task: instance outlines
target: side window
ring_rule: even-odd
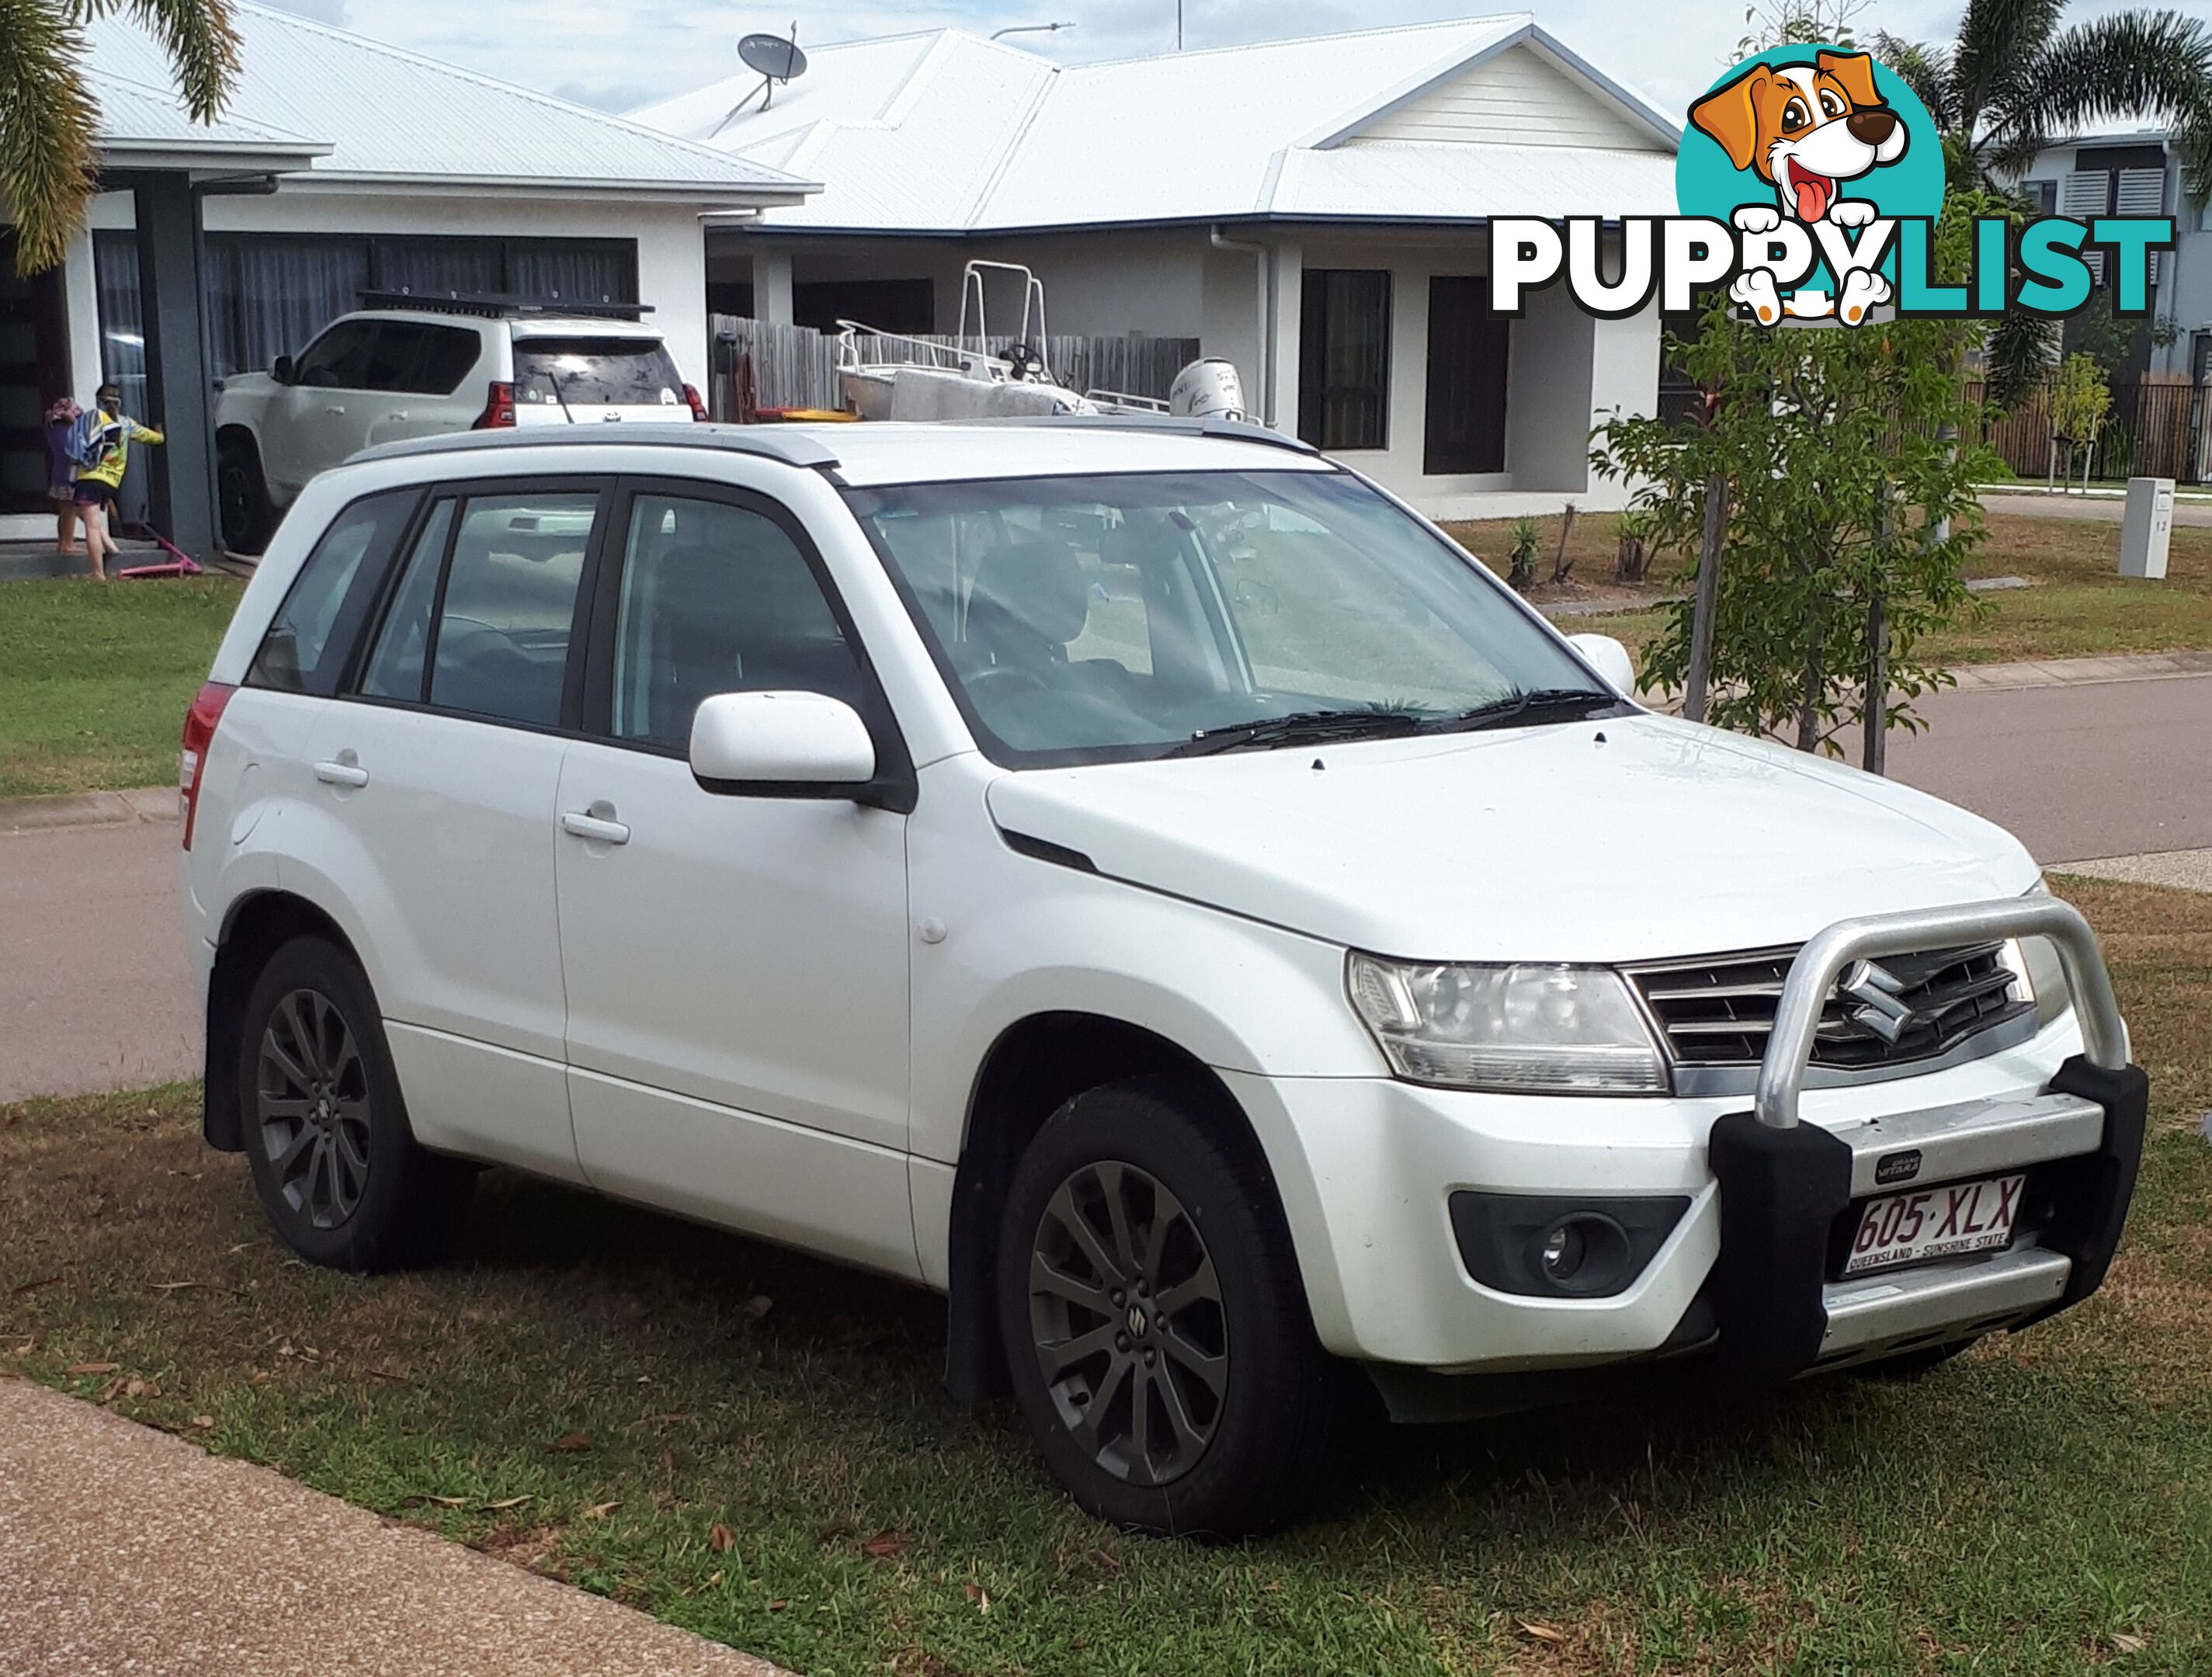
[[[419,328],[424,337],[423,353],[415,365],[411,381],[405,388],[419,393],[445,395],[453,392],[481,358],[483,341],[477,331],[462,327],[425,325]]]
[[[349,320],[333,325],[301,353],[295,362],[294,383],[317,388],[363,388],[378,325],[370,320]]]
[[[579,584],[598,506],[597,494],[586,491],[487,495],[469,499],[460,513],[431,645],[430,704],[475,715],[547,726],[557,725]]]
[[[367,497],[348,506],[325,532],[303,566],[264,638],[246,677],[249,684],[282,690],[327,696],[333,692],[366,601],[374,593],[420,493],[407,489]]]
[[[387,321],[379,324],[374,337],[374,346],[366,361],[360,387],[380,392],[399,392],[411,389],[414,374],[423,352],[426,328],[411,322]]]
[[[437,587],[452,529],[455,504],[450,498],[435,503],[415,541],[359,689],[364,695],[418,702],[423,696],[426,652]]]
[[[859,706],[863,686],[859,665],[807,561],[781,526],[759,512],[721,501],[644,494],[634,500],[625,541],[616,633],[611,726],[613,737],[681,749],[688,743],[693,713],[702,698],[727,690],[799,690],[824,694]]]

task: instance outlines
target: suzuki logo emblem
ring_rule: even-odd
[[[1844,971],[1837,983],[1840,994],[1863,1004],[1850,1012],[1852,1021],[1879,1036],[1887,1043],[1894,1044],[1918,1016],[1914,1009],[1899,999],[1905,984],[1886,969],[1871,961],[1858,960]]]

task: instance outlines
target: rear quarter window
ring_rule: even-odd
[[[519,337],[514,343],[515,381],[519,400],[551,404],[685,407],[681,374],[664,343],[649,338]]]
[[[343,666],[421,494],[409,489],[367,496],[345,507],[317,542],[264,635],[246,678],[249,686],[328,696],[336,692]]]

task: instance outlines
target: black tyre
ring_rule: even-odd
[[[1048,1121],[1024,1153],[1009,1191],[997,1262],[998,1308],[1013,1389],[1047,1466],[1086,1510],[1115,1525],[1168,1534],[1237,1537],[1294,1519],[1330,1477],[1349,1370],[1324,1354],[1316,1340],[1285,1229],[1263,1165],[1219,1143],[1199,1119],[1200,1099],[1172,1080],[1147,1079],[1102,1087],[1074,1097]]]
[[[250,439],[231,435],[219,443],[217,472],[219,513],[224,548],[234,554],[255,556],[264,552],[276,523],[256,446]]]
[[[319,1265],[365,1273],[431,1258],[447,1248],[457,1233],[474,1183],[473,1167],[425,1152],[413,1139],[374,999],[365,976],[349,953],[319,937],[301,937],[281,946],[261,972],[247,1000],[240,1042],[240,1131],[260,1202],[276,1233],[301,1256]]]

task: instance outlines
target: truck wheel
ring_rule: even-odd
[[[264,550],[276,523],[257,447],[248,438],[228,437],[218,447],[218,501],[223,544],[228,551],[244,556],[258,556]]]
[[[1086,1510],[1115,1525],[1167,1534],[1236,1536],[1265,1529],[1296,1517],[1335,1460],[1331,1446],[1344,1410],[1345,1370],[1323,1352],[1315,1337],[1286,1233],[1263,1169],[1223,1149],[1198,1120],[1199,1103],[1173,1079],[1146,1079],[1101,1087],[1075,1097],[1050,1118],[1023,1156],[1009,1192],[997,1263],[998,1307],[1013,1388],[1047,1467]]]
[[[301,1256],[318,1265],[364,1273],[388,1269],[436,1255],[455,1235],[474,1184],[472,1167],[428,1153],[414,1142],[373,993],[351,955],[320,937],[301,937],[281,946],[261,972],[247,1000],[239,1046],[240,1127],[258,1198],[274,1231]]]

